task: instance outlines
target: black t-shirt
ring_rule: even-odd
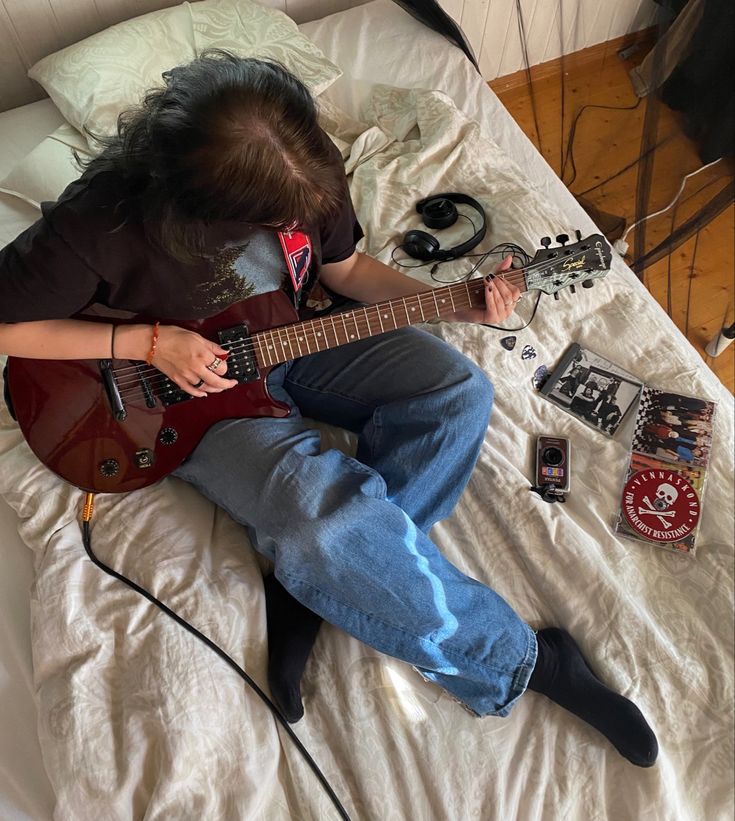
[[[140,211],[133,201],[120,202],[121,183],[111,172],[88,172],[66,189],[56,203],[43,203],[41,218],[0,252],[0,323],[68,318],[83,313],[103,313],[106,308],[160,320],[200,319],[219,313],[233,303],[281,287],[290,289],[290,280],[277,232],[238,223],[220,223],[208,233],[206,257],[186,265],[147,240]],[[338,214],[310,235],[314,254],[307,289],[316,281],[320,265],[343,260],[351,256],[363,233],[355,215],[345,179],[343,202]]]

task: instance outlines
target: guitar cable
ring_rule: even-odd
[[[210,639],[194,627],[145,589],[105,564],[94,554],[91,543],[90,521],[93,515],[95,493],[85,491],[85,498],[81,517],[83,546],[91,562],[109,575],[122,582],[155,605],[212,650],[242,678],[267,706],[289,736],[319,781],[343,821],[352,821],[323,773],[277,707],[250,676],[224,651]]]

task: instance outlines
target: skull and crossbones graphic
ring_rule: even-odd
[[[671,522],[667,520],[674,517],[676,515],[675,511],[670,509],[678,497],[678,491],[671,484],[664,482],[657,487],[653,503],[648,496],[644,496],[643,500],[645,507],[638,507],[638,513],[640,516],[647,515],[652,515],[656,517],[666,529],[672,527]]]

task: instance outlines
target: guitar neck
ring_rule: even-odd
[[[273,366],[294,358],[336,347],[403,327],[450,316],[460,309],[485,306],[484,279],[480,278],[358,308],[347,311],[254,333],[251,338],[260,366]],[[514,283],[525,291],[525,281],[521,271],[512,271]]]

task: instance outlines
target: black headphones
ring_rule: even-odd
[[[456,259],[467,253],[482,241],[486,232],[486,215],[480,203],[466,195],[458,193],[442,193],[423,199],[416,203],[416,210],[422,217],[423,223],[429,228],[442,229],[453,225],[457,220],[459,215],[455,203],[470,205],[481,215],[481,224],[471,238],[456,246],[446,250],[441,248],[439,240],[433,235],[421,230],[410,230],[405,234],[400,247],[408,256],[424,261],[447,261]]]

